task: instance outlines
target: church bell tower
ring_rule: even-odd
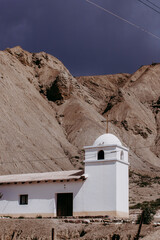
[[[107,133],[102,135],[96,139],[93,145],[84,147],[85,151],[85,173],[88,177],[88,178],[85,184],[86,192],[86,197],[88,199],[87,210],[89,207],[91,212],[95,215],[105,215],[121,217],[129,217],[129,193],[128,165],[129,167],[128,158],[128,148],[124,147],[120,141],[115,135]]]

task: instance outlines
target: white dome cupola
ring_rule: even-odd
[[[115,135],[109,133],[105,133],[107,134],[104,134],[98,137],[95,141],[93,145],[93,146],[97,147],[96,146],[98,147],[99,146],[106,146],[115,145],[122,146],[121,142],[120,141]]]
[[[88,161],[97,161],[104,160],[102,161],[114,160],[118,160],[128,162],[128,149],[122,145],[121,141],[115,135],[108,133],[107,133],[100,136],[94,141],[93,145],[84,147],[85,151],[85,162]]]

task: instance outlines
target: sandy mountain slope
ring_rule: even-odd
[[[160,124],[160,117],[159,113],[160,103],[160,64],[141,67],[137,72],[132,75],[124,75],[118,76],[118,81],[115,83],[116,76],[112,75],[113,81],[107,76],[102,76],[98,86],[93,86],[93,82],[97,83],[97,76],[93,77],[81,77],[77,79],[91,90],[92,86],[92,92],[100,93],[99,97],[101,104],[98,109],[95,105],[98,112],[102,114],[105,118],[108,115],[110,123],[109,131],[119,136],[122,142],[130,148],[130,161],[132,169],[137,169],[145,171],[152,169],[152,165],[156,166],[152,172],[159,171],[160,163],[160,132],[159,128]],[[107,85],[110,81],[116,85],[111,85],[107,88],[111,88],[110,92],[105,91],[104,95],[100,90],[107,80]]]
[[[13,53],[10,51],[0,52],[0,127],[1,131],[0,146],[0,150],[1,154],[0,159],[1,166],[0,170],[1,174],[41,171],[47,171],[65,169],[73,169],[73,166],[70,161],[68,155],[72,156],[77,155],[77,149],[67,141],[66,137],[62,129],[56,119],[56,108],[50,106],[43,96],[39,92],[39,83],[37,79],[37,72],[33,62],[32,54],[27,53],[18,47],[18,48],[13,49]],[[61,69],[65,69],[59,61],[59,70],[52,69],[53,77]],[[51,64],[55,59],[51,57]]]
[[[0,147],[1,156],[0,161],[1,166],[0,170],[0,174],[32,172],[40,172],[64,169],[82,168],[83,153],[83,146],[92,144],[97,137],[105,132],[106,124],[102,122],[108,114],[109,118],[109,132],[116,134],[125,145],[129,146],[130,150],[130,158],[131,168],[135,171],[140,171],[158,174],[160,166],[160,132],[159,128],[160,124],[159,116],[160,100],[160,64],[141,67],[134,75],[126,74],[121,74],[101,76],[80,77],[74,78],[60,61],[54,57],[43,52],[39,53],[30,53],[18,47],[17,47],[0,52],[0,126],[1,130]]]

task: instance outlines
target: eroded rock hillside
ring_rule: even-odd
[[[18,47],[17,47],[0,52],[0,128],[1,132],[0,143],[0,174],[35,172],[40,172],[56,170],[66,170],[76,168],[83,168],[83,145],[92,145],[95,139],[100,135],[105,133],[106,125],[103,121],[109,115],[109,132],[117,135],[123,143],[131,149],[129,154],[131,167],[134,171],[140,171],[158,174],[160,166],[160,64],[155,64],[148,66],[144,66],[139,69],[133,74],[119,74],[113,75],[80,77],[74,78],[60,61],[54,57],[43,52],[39,53],[30,53]]]

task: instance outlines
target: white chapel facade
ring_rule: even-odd
[[[128,194],[129,190],[128,167],[128,148],[124,147],[116,136],[112,134],[104,134],[97,138],[93,145],[84,147],[85,152],[84,171],[80,170],[63,171],[42,173],[21,174],[0,176],[0,192],[3,196],[0,200],[0,216],[10,216],[17,217],[21,216],[28,217],[35,217],[40,214],[43,217],[76,216],[102,216],[129,217],[129,198]]]

